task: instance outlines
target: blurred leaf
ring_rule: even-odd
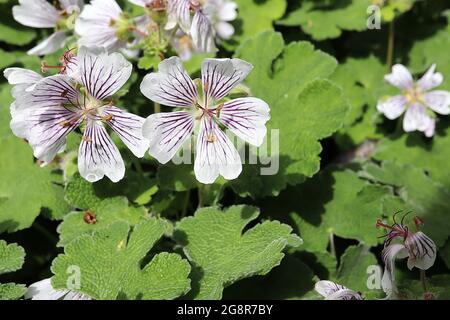
[[[299,8],[289,13],[287,17],[277,22],[278,24],[286,26],[300,26],[305,33],[309,34],[316,40],[322,40],[332,38],[336,38],[340,36],[343,30],[362,31],[366,29],[367,19],[367,8],[372,4],[372,0],[355,0],[341,1],[330,6],[324,5],[315,0],[303,0]]]

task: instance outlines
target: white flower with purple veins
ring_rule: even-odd
[[[214,52],[217,50],[215,44],[216,36],[223,39],[229,39],[234,33],[234,28],[229,22],[237,18],[237,6],[235,2],[224,0],[168,0],[168,4],[167,8],[169,17],[166,29],[171,29],[178,25],[183,31],[191,36],[196,49],[203,52]],[[191,22],[191,12],[194,12],[193,18]]]
[[[47,0],[19,0],[19,5],[14,6],[12,10],[14,19],[23,25],[36,28],[54,28],[55,32],[35,47],[27,52],[31,55],[43,55],[52,53],[65,46],[68,39],[67,32],[73,30],[76,17],[77,17],[83,7],[84,1],[80,0],[63,0],[55,1],[55,6],[51,5]]]
[[[78,79],[65,74],[60,74],[41,79],[35,85],[32,91],[16,98],[15,109],[11,122],[11,128],[17,136],[26,138],[33,149],[34,156],[46,164],[53,160],[57,153],[62,152],[65,148],[67,135],[83,124],[84,131],[78,154],[78,166],[80,173],[87,181],[94,182],[100,180],[105,175],[115,182],[123,178],[125,170],[124,163],[118,149],[111,139],[106,130],[105,125],[109,126],[120,138],[129,149],[138,157],[143,157],[148,147],[148,140],[142,136],[142,125],[145,119],[124,111],[114,106],[111,97],[123,86],[130,76],[133,67],[120,53],[107,54],[104,48],[91,48],[81,47],[77,56]]]
[[[253,65],[239,59],[207,59],[202,63],[201,78],[203,91],[201,96],[195,84],[184,69],[178,57],[172,57],[161,62],[157,73],[148,74],[141,84],[141,92],[147,97],[157,103],[173,107],[179,107],[184,111],[152,114],[146,120],[143,127],[144,136],[150,140],[149,153],[163,164],[169,161],[194,132],[198,134],[194,169],[197,180],[205,184],[213,183],[219,175],[229,180],[237,178],[242,170],[242,165],[240,157],[234,145],[222,130],[221,126],[227,128],[237,136],[251,144],[257,146],[261,145],[266,134],[265,124],[269,119],[269,107],[264,101],[252,97],[240,98],[229,100],[224,99],[229,92],[245,79],[251,70]]]
[[[403,128],[405,132],[418,131],[424,132],[425,136],[430,137],[434,136],[436,116],[435,113],[446,115],[450,114],[450,92],[443,90],[430,90],[440,85],[443,81],[443,77],[441,73],[435,72],[436,65],[432,65],[426,73],[415,83],[411,74],[403,65],[398,64],[393,66],[392,73],[385,76],[385,80],[394,86],[402,90],[400,95],[393,96],[383,101],[379,101],[377,107],[378,111],[384,114],[390,120],[396,119],[405,113],[403,120]]]
[[[58,290],[54,289],[51,283],[51,279],[47,278],[37,282],[29,286],[25,295],[25,299],[40,300],[92,300],[89,296],[75,291],[69,290],[60,289]]]
[[[360,293],[353,290],[349,289],[344,286],[331,281],[325,280],[320,280],[315,285],[315,290],[327,300],[361,300],[363,299]]]
[[[427,270],[434,264],[437,252],[435,243],[425,234],[421,231],[413,232],[409,230],[408,226],[404,224],[404,220],[408,212],[404,215],[399,224],[395,218],[398,212],[394,216],[392,225],[388,225],[380,220],[378,220],[376,226],[390,230],[385,235],[386,239],[384,244],[384,248],[382,252],[382,258],[385,265],[385,269],[382,280],[382,287],[388,298],[395,298],[398,294],[395,282],[395,260],[398,259],[408,258],[407,265],[410,270],[415,267],[422,270]],[[414,219],[417,231],[423,223],[420,218],[416,217]]]
[[[115,0],[93,0],[90,4],[86,5],[84,9],[76,21],[75,28],[76,33],[80,36],[79,45],[90,46],[101,46],[106,48],[110,51],[115,51],[119,49],[126,48],[128,44],[132,41],[132,36],[142,36],[139,25],[148,21],[142,17],[131,19],[125,14]]]

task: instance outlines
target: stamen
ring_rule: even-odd
[[[106,115],[101,117],[102,119],[102,121],[107,122],[111,121],[113,119],[113,115],[112,114],[108,114]]]
[[[414,219],[413,219],[416,226],[416,229],[419,230],[420,230],[420,229],[424,224],[424,222],[420,217],[416,216],[415,215]]]
[[[84,136],[83,134],[82,140],[84,140],[86,142],[92,142],[92,138],[88,136]]]
[[[62,72],[64,71],[66,67],[64,66],[54,66],[48,65],[46,61],[42,61],[41,64],[41,71],[42,73],[46,73],[49,69],[59,69],[61,73]]]
[[[206,135],[207,142],[212,143],[216,142],[217,141],[217,137],[213,134],[207,134],[207,137]]]

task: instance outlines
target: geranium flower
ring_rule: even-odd
[[[106,48],[110,51],[116,51],[120,49],[128,48],[132,46],[132,36],[139,37],[144,36],[143,26],[148,22],[148,18],[143,16],[132,19],[125,14],[115,0],[93,0],[90,4],[86,5],[77,20],[75,26],[76,33],[80,36],[79,45],[90,46],[101,46]]]
[[[325,280],[320,280],[315,285],[315,290],[327,300],[361,300],[363,299],[360,293],[347,288],[344,286],[331,281]]]
[[[437,66],[433,64],[420,80],[415,83],[411,74],[403,65],[398,64],[393,66],[392,73],[385,76],[385,80],[394,86],[402,90],[402,94],[394,96],[382,101],[379,101],[377,107],[378,111],[384,114],[388,119],[393,120],[405,113],[403,120],[403,127],[404,131],[409,132],[417,130],[423,132],[428,137],[434,136],[436,116],[435,113],[446,115],[450,114],[450,92],[442,90],[430,90],[440,85],[443,81],[443,77],[441,73],[434,72]]]
[[[148,74],[141,84],[141,92],[147,97],[157,103],[174,107],[181,107],[184,111],[152,114],[146,120],[143,127],[144,136],[150,140],[149,153],[163,164],[170,160],[181,146],[194,132],[198,127],[198,133],[194,171],[199,182],[206,183],[213,183],[220,174],[226,179],[235,179],[240,173],[242,169],[241,159],[236,149],[230,140],[221,129],[220,124],[227,128],[240,138],[253,145],[261,146],[266,133],[265,123],[269,120],[269,106],[262,100],[250,97],[233,99],[228,101],[224,100],[227,94],[236,86],[243,81],[252,69],[252,65],[240,59],[206,59],[202,65],[202,76],[203,96],[199,95],[196,85],[183,68],[180,58],[172,57],[161,62],[157,73]]]
[[[78,74],[76,78],[68,75],[65,68],[66,74],[60,74],[44,78],[38,81],[32,91],[16,98],[15,111],[12,118],[11,125],[13,132],[20,137],[26,137],[34,152],[34,156],[46,164],[53,160],[57,153],[62,152],[65,148],[67,135],[83,124],[84,128],[82,141],[79,148],[78,161],[78,166],[81,176],[93,183],[106,175],[115,183],[124,177],[125,167],[119,151],[107,133],[105,125],[109,126],[121,139],[128,148],[138,157],[143,157],[148,147],[148,140],[142,136],[142,125],[145,119],[124,111],[114,106],[111,98],[123,85],[131,75],[132,66],[120,53],[108,54],[104,48],[91,48],[81,47],[76,58],[78,71],[69,74]]]
[[[234,28],[229,22],[234,20],[237,15],[236,11],[237,7],[236,3],[228,0],[168,0],[168,4],[167,8],[169,17],[166,29],[171,29],[178,25],[186,33],[191,35],[195,48],[203,52],[212,52],[216,51],[215,40],[216,36],[223,39],[229,39],[234,33]],[[195,13],[191,21],[191,11]]]
[[[404,219],[408,213],[403,216],[399,224],[395,218],[398,213],[396,213],[393,218],[394,222],[392,225],[388,225],[380,220],[378,220],[376,226],[385,228],[390,231],[385,235],[386,239],[382,253],[382,258],[385,265],[385,269],[382,280],[382,287],[388,298],[394,297],[398,294],[395,282],[395,260],[398,259],[408,258],[407,265],[410,270],[415,267],[422,270],[427,270],[434,264],[436,257],[436,246],[432,239],[418,229],[423,223],[421,219],[416,216],[414,220],[418,232],[413,232],[409,230],[408,226],[404,224]]]
[[[80,0],[62,0],[56,1],[56,5],[52,6],[47,0],[19,0],[19,4],[12,8],[14,19],[23,25],[36,28],[54,28],[55,32],[35,47],[29,50],[27,54],[34,55],[43,55],[52,53],[63,47],[68,39],[67,31],[73,30],[75,20],[83,7],[84,1]]]
[[[29,286],[25,295],[25,299],[40,300],[92,300],[89,296],[72,290],[58,290],[54,289],[51,283],[51,279],[47,278],[37,282]]]

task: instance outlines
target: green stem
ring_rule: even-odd
[[[422,283],[423,289],[425,293],[428,292],[427,284],[426,273],[425,275],[425,270],[420,270],[420,279]]]
[[[141,175],[145,174],[144,173],[142,166],[139,159],[134,157],[133,156],[133,160],[132,161],[135,168],[137,172]]]
[[[189,189],[187,192],[186,190],[186,193],[184,201],[183,208],[181,214],[181,218],[184,218],[186,216],[189,203],[190,195]]]
[[[205,206],[205,202],[207,198],[207,194],[209,189],[207,185],[201,184],[199,184],[198,187],[198,198],[199,202],[198,204],[198,208],[201,208]]]
[[[160,113],[161,111],[161,106],[160,104],[155,102],[154,105],[154,113]]]
[[[334,235],[333,232],[330,232],[329,234],[330,250],[331,254],[336,258],[336,251],[334,239]]]
[[[394,29],[394,20],[392,20],[389,25],[388,40],[387,49],[386,62],[388,71],[390,71],[393,63],[393,55],[395,38]]]

